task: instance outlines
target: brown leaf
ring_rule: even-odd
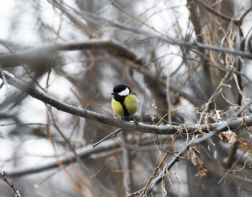
[[[192,162],[194,166],[198,166],[202,167],[204,164],[199,151],[196,146],[191,146],[189,150],[187,155],[187,159],[191,161]]]
[[[222,140],[226,141],[230,144],[233,145],[238,142],[238,138],[237,136],[233,131],[229,130],[228,131],[220,133],[219,136],[221,139]]]
[[[203,178],[203,177],[207,176],[207,169],[205,168],[201,168],[203,169],[198,168],[198,171],[195,175],[195,177]]]
[[[199,151],[196,146],[191,146],[189,150],[187,155],[187,159],[191,161],[193,165],[198,167],[198,171],[195,175],[196,177],[200,177],[201,178],[206,176],[207,174],[207,170],[204,166],[204,162]]]

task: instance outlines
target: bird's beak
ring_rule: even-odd
[[[110,94],[113,95],[114,95],[114,91],[113,93]]]

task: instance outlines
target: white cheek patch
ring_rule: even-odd
[[[126,88],[126,89],[118,93],[118,95],[122,96],[126,96],[129,95],[130,91],[129,88]]]

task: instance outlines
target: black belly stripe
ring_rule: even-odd
[[[121,104],[124,111],[124,116],[129,116],[129,113],[124,103],[122,102],[119,103]]]

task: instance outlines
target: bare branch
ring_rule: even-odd
[[[29,49],[19,53],[13,54],[13,53],[5,55],[0,56],[0,63],[2,68],[13,67],[15,67],[24,64],[28,64],[38,62],[38,60],[41,60],[46,59],[51,56],[57,52],[64,51],[86,50],[90,49],[91,50],[103,50],[114,56],[125,59],[131,61],[136,64],[141,65],[143,64],[142,60],[138,58],[136,54],[131,51],[127,48],[118,43],[111,41],[102,41],[94,40],[92,41],[83,42],[75,43],[66,43],[68,44],[61,43],[46,45],[36,48]]]
[[[220,130],[224,127],[222,126],[221,126],[215,130],[210,132],[210,133],[205,134],[200,137],[199,138],[195,137],[189,142],[164,166],[162,172],[147,186],[145,186],[139,190],[135,192],[128,196],[133,196],[144,193],[144,194],[148,194],[153,188],[155,186],[161,182],[163,178],[174,165],[174,164],[178,162],[181,157],[189,148],[191,146],[195,144],[197,144],[209,139],[219,131],[217,130]]]
[[[68,43],[64,44],[64,43],[53,44],[42,46],[37,48],[29,49],[23,52],[14,54],[13,53],[5,55],[0,56],[0,63],[2,68],[15,67],[24,64],[30,64],[47,59],[57,52],[64,51],[85,50],[89,49],[94,50],[94,49],[98,50],[103,50],[107,51],[111,55],[125,59],[130,61],[138,65],[144,65],[144,60],[140,58],[134,53],[125,47],[118,43],[111,41],[94,40],[94,41],[83,42],[75,43]],[[160,41],[173,45],[177,45],[183,47],[188,47],[192,49],[196,49],[197,48],[226,53],[250,59],[252,59],[252,54],[250,53],[228,48],[225,48],[217,46],[209,45],[198,42],[187,42],[167,37],[166,38],[159,36],[154,36]]]
[[[113,132],[103,138],[94,144],[93,147],[95,147],[99,145],[101,143],[107,140],[112,137],[114,137],[123,130],[120,128],[117,129]]]
[[[87,20],[91,20],[100,24],[104,24],[118,28],[121,30],[123,30],[137,34],[145,36],[149,39],[155,39],[159,41],[173,45],[177,45],[183,47],[196,48],[205,49],[213,51],[222,52],[239,56],[250,59],[252,59],[252,54],[238,50],[228,48],[224,48],[217,46],[208,45],[203,43],[195,42],[187,42],[172,38],[157,31],[153,32],[154,31],[149,31],[143,30],[134,26],[131,26],[127,24],[120,22],[113,21],[99,16],[93,13],[89,12],[80,12],[68,5],[63,3],[57,3],[49,1],[49,3],[51,3],[63,12],[67,12],[68,13],[72,12],[76,14],[76,16],[82,17],[83,18]],[[226,20],[230,20],[230,18],[226,18]],[[232,21],[236,21],[238,20],[234,20]]]
[[[41,172],[45,171],[59,167],[60,163],[62,165],[69,165],[76,162],[76,158],[75,154],[71,153],[66,156],[64,156],[58,157],[57,160],[53,160],[49,162],[46,164],[41,165],[32,167],[27,167],[23,169],[14,170],[7,173],[9,177],[18,177],[31,174],[41,173]],[[95,154],[108,151],[112,149],[117,148],[120,146],[120,142],[118,138],[114,140],[110,140],[102,143],[101,145],[94,148],[92,145],[88,145],[79,149],[76,150],[76,154],[78,154],[78,157],[84,159],[82,158],[87,158],[92,155]]]
[[[197,131],[202,132],[209,132],[209,130],[215,130],[221,126],[220,132],[229,129],[236,129],[244,127],[245,125],[249,126],[252,125],[252,115],[230,119],[231,120],[222,121],[210,124],[194,125],[189,125],[183,124],[176,126],[171,124],[163,125],[152,125],[141,123],[137,125],[133,122],[124,121],[122,126],[122,120],[118,118],[115,118],[108,116],[89,110],[78,107],[75,107],[71,105],[58,101],[54,98],[43,92],[39,89],[31,88],[28,84],[17,78],[13,75],[6,71],[3,71],[1,77],[2,79],[4,75],[8,83],[12,85],[31,96],[39,100],[52,106],[61,111],[65,112],[85,118],[97,121],[104,124],[108,124],[120,128],[123,126],[123,129],[126,129],[130,131],[135,130],[140,131],[145,133],[160,134],[164,134],[168,135],[176,133],[197,133]]]
[[[21,197],[21,196],[20,192],[16,189],[13,183],[12,184],[10,180],[9,180],[6,172],[2,171],[0,174],[0,179],[2,179],[6,184],[7,182],[7,184],[13,191],[15,195],[15,197]]]
[[[224,20],[229,21],[227,22],[232,22],[236,24],[238,24],[239,21],[232,18],[218,11],[212,7],[207,4],[207,3],[202,0],[198,0],[198,2],[202,5],[203,5],[204,8],[210,12]]]
[[[17,177],[33,174],[39,173],[52,169],[60,167],[59,165],[69,165],[76,162],[77,161],[76,157],[73,153],[69,153],[65,156],[60,156],[55,160],[50,161],[46,164],[37,165],[33,167],[26,167],[22,169],[18,169],[7,172],[8,176],[12,178]],[[103,142],[103,143],[96,147],[95,148],[93,144],[87,145],[81,148],[75,150],[78,155],[78,157],[82,159],[91,157],[97,155],[95,154],[103,153],[120,148],[121,144],[121,142],[120,138],[115,138],[117,139],[108,140]],[[141,143],[141,145],[149,145],[155,143],[155,140],[151,141],[149,138],[144,140]],[[128,143],[132,143],[136,141],[136,139],[134,138],[130,138],[129,140],[128,138]],[[158,143],[162,139],[167,139],[167,137],[163,136],[164,137],[159,138]]]

